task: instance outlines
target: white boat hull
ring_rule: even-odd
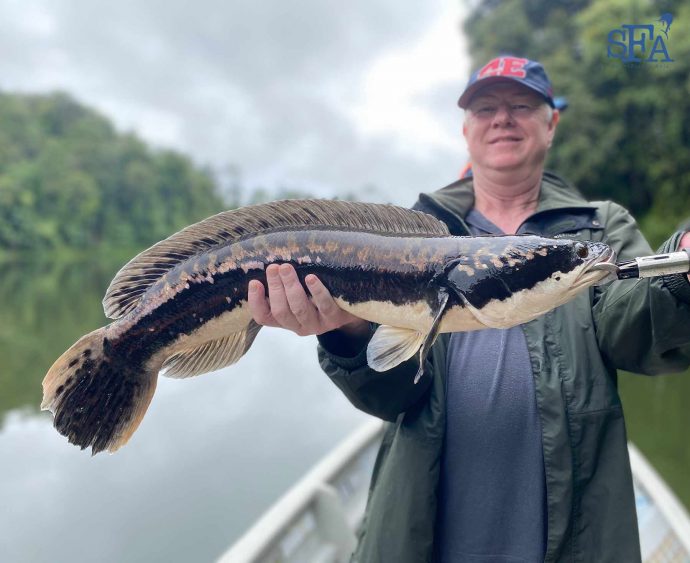
[[[289,491],[241,538],[219,559],[219,563],[338,563],[348,561],[356,542],[354,531],[362,518],[365,506],[371,472],[383,431],[382,421],[373,419],[361,427],[324,458],[298,483]],[[643,562],[648,563],[690,563],[690,519],[685,509],[645,458],[633,444],[628,444],[634,481]]]

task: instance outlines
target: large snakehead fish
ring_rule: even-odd
[[[55,428],[82,449],[90,446],[94,454],[105,449],[115,451],[126,443],[141,422],[154,393],[159,372],[174,378],[190,377],[231,365],[245,355],[261,327],[253,321],[247,304],[248,282],[254,278],[266,284],[265,269],[271,263],[292,263],[303,285],[306,274],[315,273],[329,290],[340,307],[379,326],[368,345],[367,358],[371,369],[385,371],[418,354],[421,377],[423,358],[440,332],[510,327],[533,319],[571,299],[576,293],[609,275],[596,265],[613,261],[614,254],[606,244],[531,236],[451,237],[445,224],[429,215],[395,206],[320,200],[292,200],[252,206],[224,212],[188,227],[136,256],[114,277],[103,300],[105,314],[115,321],[82,337],[54,363],[44,379],[42,408],[53,412]]]

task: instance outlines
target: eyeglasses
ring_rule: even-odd
[[[470,106],[468,109],[472,115],[480,119],[491,119],[495,117],[501,107],[505,107],[508,114],[516,118],[527,117],[531,115],[540,108],[544,104],[512,103],[507,102],[501,103],[490,101],[478,103],[476,106]]]

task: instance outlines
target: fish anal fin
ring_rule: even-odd
[[[245,330],[233,333],[215,340],[209,340],[198,346],[181,351],[171,356],[164,361],[161,370],[161,375],[172,378],[186,378],[217,370],[235,363],[247,352],[253,342],[261,327],[252,320]]]
[[[372,369],[380,372],[388,370],[398,365],[413,356],[424,342],[425,334],[412,329],[380,325],[374,334],[367,347],[367,362]]]

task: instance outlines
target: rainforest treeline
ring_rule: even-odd
[[[47,253],[65,249],[91,249],[98,246],[140,247],[166,237],[179,228],[223,209],[223,202],[210,175],[197,167],[186,157],[171,151],[153,151],[134,135],[117,132],[109,120],[62,93],[47,95],[23,95],[0,93],[0,252],[15,254],[30,252]]]

